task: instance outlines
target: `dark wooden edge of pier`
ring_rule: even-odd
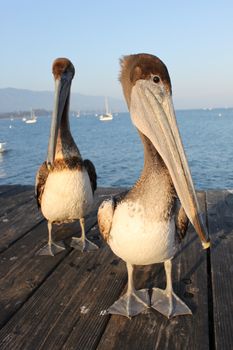
[[[54,227],[55,241],[64,240],[66,247],[65,251],[54,257],[37,256],[37,251],[47,242],[47,225],[37,208],[32,186],[0,186],[0,349],[14,350],[59,349],[99,349],[103,350],[116,349],[189,349],[220,349],[233,349],[233,191],[223,190],[199,192],[198,198],[212,243],[211,250],[204,251],[196,234],[190,225],[186,237],[173,261],[173,285],[176,293],[192,309],[193,315],[176,317],[168,320],[157,312],[151,309],[131,319],[120,316],[107,315],[105,311],[125,290],[127,282],[127,275],[124,262],[114,255],[106,244],[101,240],[98,229],[96,215],[99,204],[108,197],[120,193],[124,189],[110,188],[98,188],[92,212],[86,219],[87,237],[101,248],[96,252],[83,254],[68,247],[71,235],[80,235],[79,222]],[[163,263],[149,266],[137,266],[135,276],[136,288],[166,287]]]

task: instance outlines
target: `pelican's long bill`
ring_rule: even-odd
[[[201,217],[196,195],[191,176],[178,128],[172,101],[171,93],[153,82],[153,78],[149,79],[138,79],[132,89],[131,96],[130,111],[132,120],[137,129],[147,137],[152,143],[162,158],[167,167],[173,182],[175,189],[183,207],[190,221],[193,225],[201,240],[204,248],[208,248],[209,244],[203,223]]]
[[[64,110],[68,106],[69,102],[70,91],[72,79],[75,71],[65,71],[65,67],[63,71],[58,74],[54,73],[55,79],[55,89],[54,106],[51,123],[49,142],[48,146],[47,163],[49,166],[53,165],[54,160],[55,156],[58,133],[62,117]]]

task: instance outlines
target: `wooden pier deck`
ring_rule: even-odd
[[[77,349],[87,350],[91,349],[106,350],[168,349],[229,350],[233,348],[233,193],[224,190],[201,192],[198,196],[213,245],[209,251],[202,250],[198,237],[190,225],[187,236],[174,260],[173,275],[173,283],[175,291],[187,304],[193,312],[193,316],[181,316],[168,320],[157,312],[150,309],[130,320],[121,316],[108,316],[103,312],[124,292],[127,281],[126,265],[115,256],[99,236],[96,215],[97,209],[102,200],[113,194],[119,193],[121,189],[106,188],[98,189],[93,210],[85,222],[89,239],[97,243],[100,248],[97,252],[83,254],[70,248],[55,257],[36,256],[36,252],[47,240],[47,226],[36,206],[32,186],[0,186],[0,350],[11,350],[64,349],[68,350]],[[165,287],[165,277],[162,263],[153,266],[137,267],[135,278],[136,288]],[[64,239],[67,244],[71,235],[80,233],[79,223],[74,223],[55,227],[56,240]]]

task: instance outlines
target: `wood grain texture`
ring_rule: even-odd
[[[0,188],[0,198],[2,194],[8,192],[10,189],[11,191],[13,186],[11,185],[1,185]]]
[[[0,326],[3,326],[21,307],[24,303],[46,279],[63,260],[65,256],[69,254],[72,249],[67,246],[67,251],[54,257],[36,256],[36,252],[47,242],[47,225],[45,221],[35,226],[34,217],[26,204],[17,207],[19,213],[17,214],[18,229],[22,234],[16,242],[0,254],[0,305],[1,309],[0,316]],[[58,226],[54,225],[53,234],[55,240],[66,239],[69,243],[69,237],[76,235],[80,236],[81,232],[79,222],[73,222],[75,223]],[[102,200],[102,190],[99,190],[95,199],[95,205],[91,214],[86,220],[86,229],[88,238],[96,241],[100,245],[100,239],[95,230],[90,230],[96,223],[96,218],[97,206]],[[4,226],[1,223],[2,234],[0,237],[0,241],[8,237],[6,232],[17,232],[17,227],[15,226],[16,218],[13,217],[7,224],[7,230],[3,230]],[[24,223],[30,221],[30,225],[35,227],[27,232],[27,227]],[[28,215],[25,221],[25,211]],[[107,193],[112,193],[112,190],[107,191]]]
[[[207,191],[207,201],[208,223],[211,241],[210,259],[212,283],[213,306],[214,335],[216,350],[229,350],[233,348],[233,318],[232,316],[233,310],[233,232],[233,191]]]
[[[62,253],[53,258],[51,257],[41,257],[35,255],[41,246],[48,226],[43,222],[35,228],[28,234],[18,241],[7,250],[0,255],[0,284],[1,288],[0,299],[1,310],[0,317],[0,324],[1,326],[6,323],[11,316],[15,313],[34,291],[44,280],[64,257],[68,252]]]
[[[126,281],[126,276],[125,272],[114,258],[111,251],[106,247],[96,252],[83,254],[81,252],[73,251],[58,265],[56,269],[12,318],[8,322],[4,328],[0,331],[0,337],[1,349],[38,349],[42,348],[51,349],[59,349],[64,345],[70,333],[70,338],[65,348],[71,349],[70,343],[75,344],[75,348],[84,349],[87,344],[93,345],[97,343],[108,320],[109,316],[101,316],[101,311],[111,304],[118,295]]]
[[[1,233],[0,238],[0,252],[5,250],[13,243],[23,236],[39,223],[43,220],[41,215],[37,208],[34,198],[25,202],[27,203],[20,204],[12,210],[6,212],[4,216],[0,222],[0,229]]]
[[[44,221],[27,234],[24,238],[17,242],[5,252],[0,255],[0,283],[1,287],[0,302],[2,306],[2,311],[0,314],[0,325],[5,323],[9,318],[23,303],[46,278],[64,258],[71,250],[68,245],[66,246],[67,250],[54,257],[44,256],[37,256],[36,254],[39,250],[47,242],[47,225]],[[58,226],[54,228],[54,234],[55,240],[68,237],[75,233],[80,236],[81,232],[78,221],[72,224]],[[88,232],[96,222],[96,218],[90,218],[86,223],[87,236],[90,238]]]
[[[34,192],[31,185],[30,187],[27,186],[12,186],[8,188],[8,191],[1,193],[0,194],[0,221],[11,211],[15,209],[16,207],[29,201],[33,199],[34,197]],[[1,186],[0,189],[1,191]]]
[[[2,195],[9,197],[9,195],[13,195],[17,193],[22,192],[29,190],[33,190],[33,186],[27,185],[1,185],[0,188],[0,200],[3,196]]]
[[[123,189],[101,188],[96,191],[93,209],[86,218],[87,237],[101,247],[97,252],[83,254],[68,247],[66,251],[54,257],[43,257],[34,255],[47,242],[47,224],[36,207],[33,197],[33,188],[26,186],[0,186],[0,256],[0,349],[45,350],[64,349],[68,350],[77,349],[118,349],[156,349],[160,350],[193,349],[231,349],[233,342],[232,300],[233,212],[233,192],[225,191],[208,191],[206,197],[204,192],[198,195],[203,214],[207,208],[207,222],[212,243],[210,253],[203,250],[197,235],[191,226],[174,260],[173,273],[173,284],[175,292],[193,310],[193,316],[182,316],[168,320],[157,312],[149,309],[144,313],[131,319],[119,316],[102,315],[101,311],[105,310],[121,295],[125,292],[127,284],[127,274],[124,262],[117,258],[100,238],[96,218],[97,209],[102,201],[122,191]],[[135,276],[135,288],[165,287],[165,277],[163,263],[150,266],[137,266]],[[53,232],[55,240],[64,239],[67,246],[71,236],[80,236],[80,222],[58,226],[54,225]],[[206,271],[210,272],[209,278]]]

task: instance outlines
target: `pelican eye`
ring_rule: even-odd
[[[160,78],[158,76],[154,76],[153,78],[153,82],[157,84],[158,83],[160,82]]]

